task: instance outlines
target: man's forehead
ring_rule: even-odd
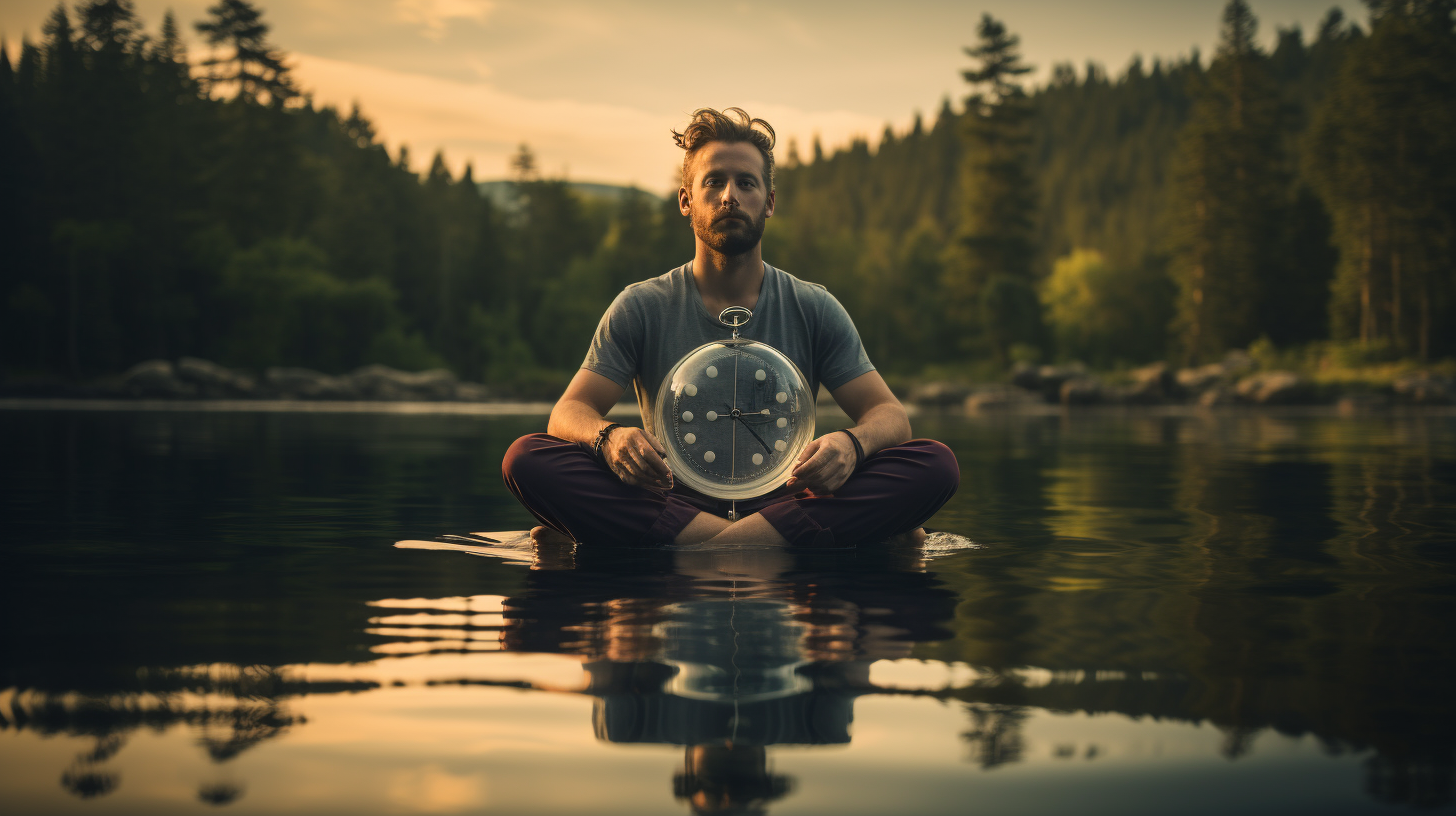
[[[696,153],[693,163],[695,179],[714,171],[733,174],[742,173],[751,173],[761,177],[765,168],[764,158],[757,147],[747,142],[711,142]]]

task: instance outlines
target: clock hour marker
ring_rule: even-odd
[[[776,401],[781,404],[786,402],[788,396],[786,392],[780,391],[775,396]]]
[[[763,461],[763,457],[762,454],[756,453],[752,457],[752,461],[754,465],[761,465]]]
[[[786,418],[779,417],[776,422],[777,427],[782,428],[786,427],[788,423]]]
[[[684,411],[682,414],[682,419],[687,422],[691,422],[693,419],[693,415],[691,411]]]
[[[696,442],[696,438],[695,434],[691,433],[687,433],[684,437],[684,441],[688,444],[693,444]]]
[[[708,366],[705,372],[709,378],[716,378],[718,375],[718,369],[714,366]]]
[[[762,369],[756,370],[755,377],[757,381],[763,382],[766,378],[766,372]]]
[[[776,440],[774,444],[775,449],[780,452],[784,451],[786,448],[786,443],[782,440]]]
[[[715,460],[716,457],[713,451],[709,450],[704,453],[703,456],[704,461],[711,463]]]
[[[708,421],[714,421],[718,418],[718,414],[714,411],[710,411],[706,414]]]
[[[697,395],[697,389],[696,385],[690,383],[685,386],[684,390],[687,395],[691,397]]]

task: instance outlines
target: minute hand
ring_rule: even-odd
[[[740,415],[735,414],[730,416],[745,426],[745,428],[763,447],[766,452],[771,452],[770,448],[752,428],[750,424]]]

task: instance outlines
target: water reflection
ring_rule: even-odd
[[[696,813],[757,813],[792,790],[793,778],[773,771],[769,748],[785,745],[817,746],[849,743],[856,696],[875,690],[868,677],[872,662],[908,656],[915,642],[947,637],[940,625],[952,616],[955,595],[936,583],[915,550],[893,549],[830,560],[766,551],[720,554],[698,553],[624,558],[621,552],[578,553],[573,569],[562,569],[561,557],[546,559],[558,568],[533,570],[524,592],[505,601],[502,641],[509,648],[556,651],[579,656],[589,678],[584,693],[594,696],[593,725],[596,738],[609,742],[670,744],[684,747],[683,765],[673,778],[673,793]],[[653,559],[662,571],[655,580],[647,562]]]
[[[354,813],[418,809],[582,812],[591,804],[567,800],[559,772],[625,802],[675,801],[676,812],[848,811],[950,811],[970,793],[1009,812],[1043,809],[1059,789],[1067,808],[1116,799],[1131,779],[1184,786],[1149,809],[1178,810],[1192,797],[1212,810],[1312,810],[1320,794],[1339,807],[1450,806],[1456,741],[1449,677],[1456,673],[1456,420],[1433,416],[1346,419],[1247,415],[926,419],[917,426],[954,447],[964,470],[962,492],[932,525],[968,534],[985,548],[929,561],[906,549],[813,556],[680,557],[645,551],[544,551],[525,567],[449,553],[391,551],[388,540],[455,530],[512,528],[526,521],[477,460],[524,432],[524,422],[165,416],[33,417],[0,425],[0,442],[20,465],[0,472],[8,567],[0,577],[0,742],[0,794],[10,801],[41,779],[49,796],[79,808],[96,798],[125,809],[165,788],[156,767],[185,782],[183,804],[301,812],[308,795],[346,796]],[[22,811],[70,812],[37,793]],[[1290,777],[1289,756],[1309,759],[1307,776]]]

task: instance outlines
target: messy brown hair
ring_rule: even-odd
[[[682,132],[672,131],[675,143],[685,151],[682,172],[682,187],[692,188],[691,163],[698,151],[712,142],[746,142],[755,146],[764,158],[765,182],[770,193],[774,190],[774,167],[773,150],[776,140],[775,130],[764,119],[751,118],[742,108],[730,107],[723,111],[707,108],[697,109]]]

